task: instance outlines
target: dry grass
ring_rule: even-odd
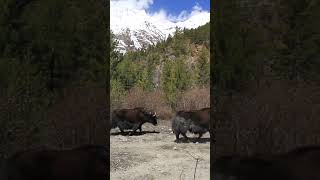
[[[207,88],[193,88],[183,93],[179,99],[178,103],[177,104],[177,110],[192,110],[199,109],[207,107],[210,107],[210,90],[207,86]]]
[[[132,88],[121,100],[122,103],[118,106],[112,108],[125,108],[144,107],[157,113],[159,118],[167,120],[171,119],[174,114],[174,112],[170,106],[167,102],[164,93],[160,90],[153,91],[151,92],[145,91],[140,88]],[[181,94],[178,100],[177,106],[176,110],[191,110],[200,109],[206,107],[210,107],[210,92],[209,88],[193,88],[188,90]]]

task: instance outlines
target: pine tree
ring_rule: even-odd
[[[116,69],[116,74],[115,79],[119,80],[122,84],[126,90],[128,90],[133,87],[134,87],[137,82],[139,78],[139,65],[132,61],[129,57],[125,56],[123,60],[119,63]]]
[[[204,47],[199,57],[199,61],[198,59],[196,70],[197,68],[197,84],[201,86],[207,86],[209,85],[210,77],[210,71],[209,54],[209,50],[205,48]]]
[[[186,64],[185,59],[187,59],[183,56],[182,56],[178,58],[177,57],[176,62],[174,68],[175,69],[176,77],[177,78],[175,84],[177,88],[177,90],[181,91],[185,90],[190,87],[191,81],[191,76],[190,71],[187,65]]]
[[[172,61],[165,61],[163,72],[161,80],[163,90],[166,96],[167,100],[172,107],[174,107],[176,103],[177,98],[177,94],[178,90],[176,85],[177,83],[177,79],[174,64]]]

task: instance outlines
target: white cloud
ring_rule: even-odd
[[[149,13],[148,10],[153,3],[153,0],[111,0],[110,5],[110,22],[111,30],[115,33],[120,33],[127,28],[131,30],[138,30],[147,28],[146,26],[146,22],[149,22],[159,30],[166,35],[173,32],[176,26],[183,28],[195,28],[206,23],[210,21],[210,15],[208,11],[203,11],[199,4],[195,4],[191,10],[186,10],[182,11],[177,15],[173,15],[169,13],[165,10],[161,9],[156,12]]]
[[[144,9],[148,9],[151,4],[153,4],[153,0],[111,0],[111,6],[114,6],[124,8],[143,10]]]
[[[202,7],[199,5],[200,4],[196,2],[196,4],[197,5],[193,6],[192,10],[193,8],[193,11],[200,12],[198,11],[202,11]]]
[[[170,14],[167,16],[168,20],[172,21],[173,22],[180,22],[185,21],[189,19],[193,16],[204,13],[209,13],[208,11],[204,11],[201,6],[197,3],[192,7],[192,11],[190,12],[189,12],[185,10],[184,10],[177,16],[170,15]]]
[[[160,9],[159,11],[152,14],[149,14],[150,16],[156,18],[157,19],[164,20],[168,18],[167,16],[168,16],[166,11],[164,9]]]
[[[111,8],[116,7],[116,8],[127,9],[133,9],[141,11],[141,13],[146,13],[148,16],[153,17],[157,19],[163,20],[167,20],[173,22],[179,22],[188,20],[190,18],[195,15],[202,13],[208,13],[208,11],[203,11],[202,7],[196,1],[196,3],[193,7],[191,12],[189,12],[185,10],[181,11],[179,15],[177,16],[170,14],[167,13],[164,9],[160,9],[159,11],[152,13],[147,13],[146,10],[153,4],[153,0],[111,0]]]
[[[173,22],[176,22],[183,21],[187,20],[190,14],[187,14],[189,13],[185,10],[184,10],[177,16],[175,16],[170,14],[168,15],[168,19]]]
[[[137,0],[137,6],[145,9],[149,8],[149,5],[153,4],[153,0]]]

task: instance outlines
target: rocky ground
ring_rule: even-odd
[[[167,121],[159,120],[157,126],[145,123],[142,128],[143,132],[130,136],[121,135],[118,128],[111,131],[110,140],[111,150],[110,154],[111,162],[111,179],[115,180],[189,180],[194,179],[194,173],[196,180],[210,180],[210,137],[209,133],[204,134],[199,142],[195,142],[196,136],[192,134],[186,134],[191,138],[192,142],[174,143],[175,136],[172,132],[171,127],[171,122]]]

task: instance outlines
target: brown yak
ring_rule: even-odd
[[[124,130],[128,129],[132,129],[132,131],[128,134],[130,135],[134,134],[138,128],[141,133],[142,131],[142,125],[147,122],[153,124],[153,125],[157,125],[157,117],[155,112],[148,111],[144,108],[140,107],[135,107],[137,108],[129,109],[115,109],[112,113],[112,119],[111,123],[112,123],[111,127],[113,128],[117,128],[118,127],[120,129],[121,133],[124,133]]]

